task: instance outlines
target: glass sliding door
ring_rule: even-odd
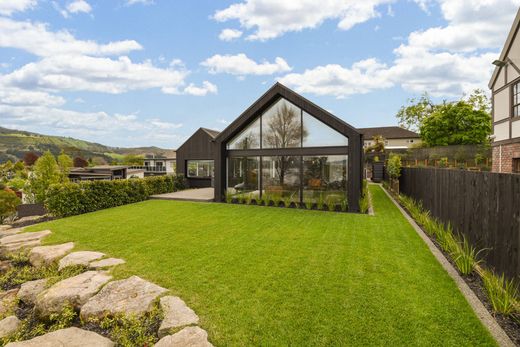
[[[300,202],[300,156],[266,156],[262,158],[262,194],[265,194],[269,198],[274,200],[279,198],[280,199],[290,198],[294,202]]]
[[[348,156],[344,155],[330,155],[326,156],[303,156],[303,202],[309,202],[316,203],[320,200],[325,203],[332,203],[339,204],[347,199],[346,193],[347,189]]]
[[[227,171],[227,193],[238,198],[246,194],[256,199],[259,195],[259,157],[229,157],[227,163],[228,166]]]

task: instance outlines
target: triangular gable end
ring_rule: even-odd
[[[520,27],[520,9],[519,9],[515,18],[512,26],[498,60],[502,61],[506,61],[506,57],[507,57]],[[493,89],[497,79],[503,67],[499,66],[496,66],[493,72],[492,76],[488,85],[489,89]]]
[[[239,133],[280,98],[284,98],[293,104],[323,123],[340,133],[350,138],[353,138],[361,136],[357,129],[325,110],[288,88],[277,82],[265,93],[258,99],[234,121],[216,137],[215,141],[226,142],[230,140]]]

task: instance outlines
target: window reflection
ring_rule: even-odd
[[[238,196],[249,192],[255,199],[259,194],[259,157],[233,157],[228,159],[227,192],[233,196]]]
[[[302,130],[305,138],[307,131],[302,129],[301,120],[301,110],[286,100],[285,99],[281,99],[262,115],[262,148],[286,148],[301,147]]]
[[[260,116],[251,124],[238,135],[230,141],[227,145],[227,149],[256,149],[260,148]]]
[[[318,202],[320,199],[326,203],[339,203],[346,199],[347,173],[347,163],[348,157],[341,155],[331,155],[329,156],[307,156],[303,157],[303,202]]]
[[[274,156],[270,157],[262,157],[262,193],[272,199],[289,197],[294,201],[299,201],[300,179],[300,157],[294,156]]]
[[[348,146],[348,138],[342,134],[338,132],[304,111],[303,114],[303,123],[304,127],[307,131],[306,135],[303,139],[303,147],[311,147],[334,146]]]

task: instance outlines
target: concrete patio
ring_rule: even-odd
[[[151,199],[168,200],[196,201],[197,202],[210,202],[214,201],[214,188],[199,188],[197,189],[189,189],[176,192],[163,194],[153,195],[150,197]]]

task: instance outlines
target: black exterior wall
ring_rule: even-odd
[[[349,212],[359,212],[359,200],[361,195],[362,183],[363,151],[362,153],[363,135],[356,129],[283,85],[276,83],[222,132],[212,142],[212,150],[215,167],[215,201],[223,201],[226,184],[226,160],[229,155],[246,155],[251,154],[265,156],[285,154],[290,151],[297,155],[344,154],[348,155],[348,192]],[[226,148],[226,144],[268,108],[280,98],[284,98],[330,127],[349,138],[349,147],[326,147],[304,148],[278,149],[235,150],[229,152]],[[176,168],[179,173],[179,160]],[[192,159],[191,153],[189,159]]]
[[[195,188],[212,187],[212,180],[208,178],[189,178],[187,174],[187,160],[214,160],[215,158],[213,141],[218,132],[203,128],[199,128],[192,136],[177,149],[176,154],[176,173],[184,175],[186,177],[189,187]]]

